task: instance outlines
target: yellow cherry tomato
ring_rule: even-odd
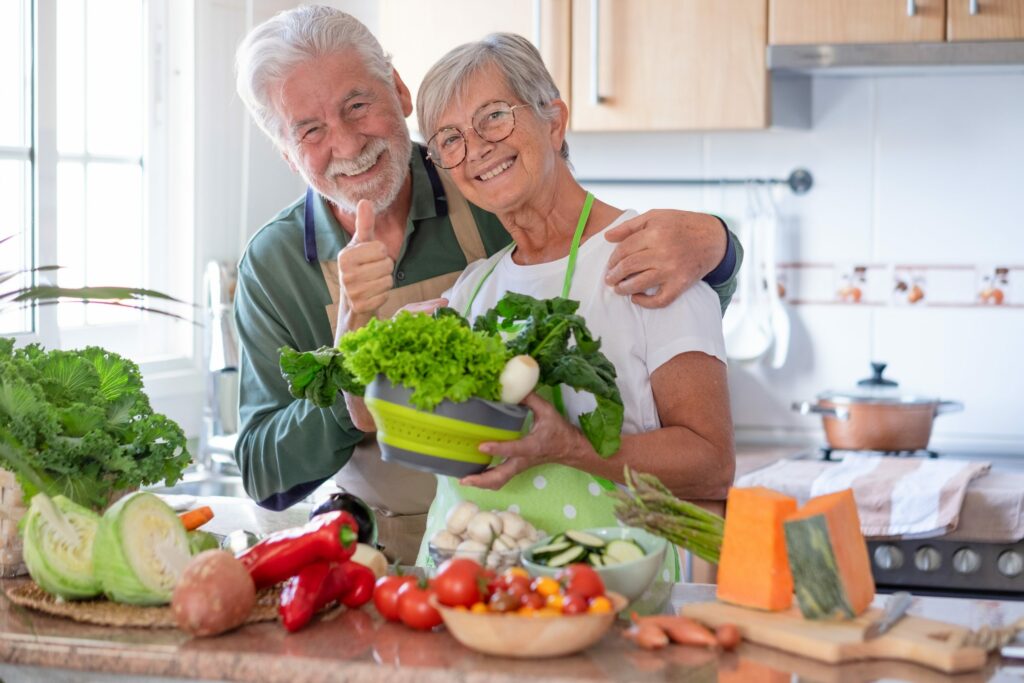
[[[562,613],[560,609],[556,609],[549,607],[545,607],[541,609],[536,611],[536,616],[543,617],[559,617]]]
[[[547,596],[546,607],[556,610],[560,613],[564,604],[564,595],[560,593],[557,593]]]
[[[506,576],[518,576],[529,579],[531,577],[525,568],[521,567],[513,567],[505,571]]]
[[[482,602],[477,602],[472,605],[469,612],[476,614],[480,614],[489,612],[488,606]]]
[[[458,605],[453,608],[457,611],[463,612],[467,612],[468,608],[463,605]]]
[[[546,598],[552,595],[558,594],[560,591],[560,585],[554,578],[545,576],[535,579],[532,585],[533,590]]]
[[[592,613],[608,613],[612,611],[612,605],[609,599],[604,596],[594,597],[587,610]]]
[[[526,605],[518,609],[516,613],[521,616],[534,616],[536,610],[532,607]]]

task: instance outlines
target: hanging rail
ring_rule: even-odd
[[[801,195],[807,193],[813,185],[813,177],[809,170],[799,168],[794,170],[785,178],[717,178],[697,179],[653,178],[649,179],[639,178],[578,178],[577,181],[582,185],[681,185],[688,186],[721,185],[787,185],[794,194]]]

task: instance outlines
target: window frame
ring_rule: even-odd
[[[143,287],[164,291],[186,302],[198,302],[199,280],[195,239],[194,130],[194,3],[171,0],[144,0],[146,68],[144,77],[147,99],[144,149],[142,159],[145,221],[143,282],[88,282]],[[199,433],[202,414],[194,409],[203,394],[204,376],[201,370],[201,329],[194,324],[149,313],[134,322],[61,329],[56,306],[38,306],[34,308],[29,332],[14,335],[18,344],[37,342],[49,348],[79,348],[86,345],[113,346],[130,335],[137,337],[133,348],[118,351],[139,363],[153,407],[179,422],[189,436]],[[30,0],[31,36],[30,148],[27,155],[31,163],[31,242],[30,267],[57,264],[57,183],[56,110],[57,104],[56,51],[57,0]],[[201,323],[201,309],[178,306],[174,312]],[[35,283],[53,283],[50,272],[34,273]],[[147,340],[167,345],[151,354]],[[74,156],[89,159],[88,154]]]

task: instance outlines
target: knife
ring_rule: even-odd
[[[865,641],[875,638],[885,633],[904,616],[914,601],[913,596],[908,592],[901,591],[893,594],[887,599],[882,616],[870,623],[863,635]]]

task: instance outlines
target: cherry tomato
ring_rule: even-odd
[[[580,614],[587,612],[589,608],[588,600],[579,593],[570,593],[565,596],[562,607],[562,612],[567,615]]]
[[[434,590],[440,603],[449,606],[459,606],[470,607],[483,599],[481,588],[486,580],[482,576],[482,567],[474,561],[466,558],[456,558],[447,561],[441,566],[434,582]]]
[[[546,605],[546,598],[540,594],[535,592],[529,592],[521,598],[520,602],[522,606],[538,610],[542,608]]]
[[[398,610],[398,590],[407,583],[414,583],[416,580],[414,576],[384,576],[377,580],[373,594],[373,602],[378,612],[388,621],[400,621]]]
[[[429,630],[442,623],[441,614],[428,602],[433,591],[417,582],[410,582],[401,586],[398,591],[398,614],[403,624],[418,630]]]
[[[493,593],[488,603],[491,610],[495,612],[508,612],[518,610],[521,604],[520,598],[512,595],[506,591],[499,589]]]
[[[593,568],[585,564],[577,564],[568,565],[555,576],[557,580],[566,587],[566,593],[578,594],[588,600],[604,594],[605,590],[602,579]]]

